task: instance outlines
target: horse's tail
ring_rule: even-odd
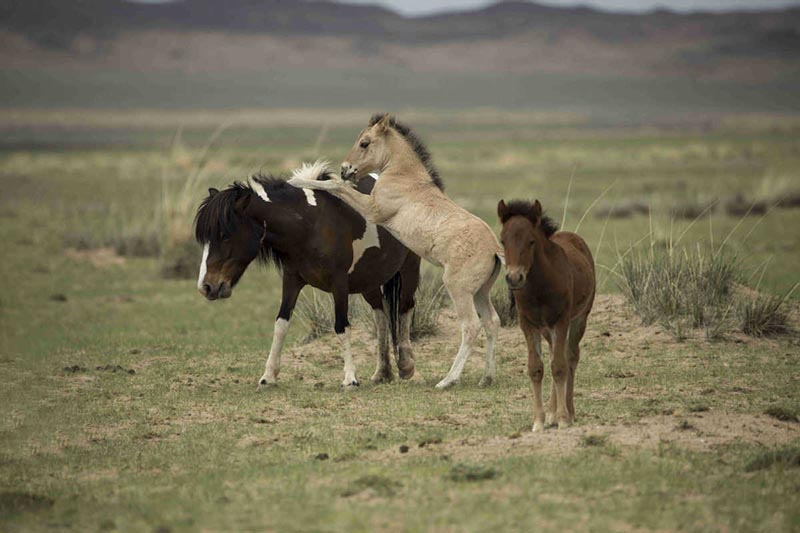
[[[388,312],[393,351],[397,354],[399,341],[399,321],[402,279],[399,270],[392,278],[383,285],[383,295],[385,304],[385,308]]]

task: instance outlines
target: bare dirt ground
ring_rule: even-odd
[[[424,443],[401,453],[395,448],[371,452],[372,459],[390,461],[430,455],[445,455],[457,461],[539,453],[563,455],[582,447],[597,445],[610,446],[619,451],[638,449],[653,450],[665,445],[693,451],[710,451],[719,447],[739,443],[775,447],[800,438],[800,424],[796,421],[780,421],[768,415],[725,411],[701,407],[698,413],[685,409],[666,409],[663,414],[644,416],[633,422],[610,421],[606,423],[582,420],[578,411],[575,427],[565,430],[549,429],[543,433],[533,434],[527,428],[513,434],[486,438],[468,438],[455,441]],[[657,326],[642,326],[621,294],[597,296],[584,343],[592,347],[583,354],[592,358],[591,352],[602,347],[621,368],[610,372],[608,376],[622,380],[636,376],[636,363],[624,364],[638,357],[683,350],[692,355],[709,345],[699,332],[680,344]],[[439,334],[416,341],[414,350],[419,369],[413,380],[432,387],[437,377],[425,375],[419,370],[420,362],[440,361],[442,370],[447,368],[460,340],[458,323],[452,309],[446,308],[441,312]],[[299,376],[307,372],[306,355],[333,367],[341,367],[337,344],[324,337],[308,343],[292,346],[284,352],[285,372]],[[526,347],[520,330],[516,327],[502,328],[498,345],[498,373],[525,372]],[[615,394],[619,399],[654,400],[664,394],[661,386],[624,386],[620,389],[589,389],[578,379],[575,402],[608,398]],[[374,364],[372,357],[374,342],[366,324],[359,324],[353,331],[353,346],[362,383],[369,380]],[[756,339],[735,333],[723,342],[735,345],[752,344],[766,352],[774,351],[779,345],[778,340]],[[459,417],[458,413],[447,414],[445,423],[466,427],[473,422],[471,416]],[[530,402],[530,391],[526,390],[514,395],[512,401]],[[690,355],[683,363],[688,371],[696,364]],[[730,389],[734,392],[752,392],[734,384]],[[482,353],[471,356],[482,360]],[[701,395],[710,391],[694,391]]]

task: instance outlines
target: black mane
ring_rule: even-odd
[[[558,224],[554,220],[547,216],[538,216],[532,202],[521,200],[515,200],[507,203],[505,212],[501,222],[504,223],[510,218],[514,216],[522,216],[529,219],[535,225],[539,223],[547,238],[550,238],[554,233],[558,231]]]
[[[237,228],[237,223],[235,215],[235,204],[242,197],[253,193],[249,186],[237,181],[232,184],[227,188],[207,197],[201,202],[194,220],[195,230],[195,237],[198,243],[204,245],[221,236],[227,237],[233,234]]]
[[[444,191],[444,185],[433,163],[431,154],[419,137],[405,124],[396,120],[396,118],[390,115],[389,120],[390,126],[403,136],[409,143],[427,170],[437,188]],[[373,126],[383,118],[386,114],[375,114],[370,118],[369,127]]]
[[[204,245],[220,237],[227,238],[237,231],[240,217],[236,215],[235,208],[236,202],[248,195],[257,196],[249,184],[236,181],[216,194],[207,196],[201,203],[195,217],[195,237],[198,243]],[[263,186],[272,202],[278,202],[297,201],[305,203],[305,195],[302,190],[287,184],[284,178],[259,174],[250,178]],[[260,246],[258,260],[263,263],[271,262],[280,268],[282,261],[277,251],[268,246]]]

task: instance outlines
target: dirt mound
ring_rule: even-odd
[[[671,416],[659,416],[647,417],[631,424],[602,425],[598,424],[578,425],[565,430],[549,429],[541,433],[526,432],[509,436],[467,439],[441,443],[434,446],[411,448],[406,456],[410,457],[446,455],[455,460],[479,460],[502,456],[541,454],[559,455],[570,454],[579,448],[595,446],[616,447],[623,451],[632,448],[653,450],[665,444],[692,451],[709,451],[723,446],[737,443],[758,444],[769,447],[790,443],[800,437],[800,424],[780,421],[764,415],[758,415],[706,412],[687,417]],[[397,461],[401,455],[393,448],[375,453],[375,459]]]

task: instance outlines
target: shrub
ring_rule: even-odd
[[[685,337],[688,329],[701,327],[705,329],[707,337],[712,339],[720,336],[727,318],[734,285],[741,276],[735,258],[725,253],[716,253],[698,248],[691,251],[685,250],[651,248],[648,252],[633,251],[621,260],[621,290],[646,325],[659,323],[679,340]]]
[[[510,327],[517,324],[517,316],[513,297],[510,293],[506,284],[504,282],[494,285],[491,294],[492,303],[500,318],[502,327]]]
[[[417,339],[426,336],[435,334],[438,330],[439,313],[446,303],[447,294],[441,277],[437,271],[425,269],[422,273],[415,298],[416,304],[413,315],[410,334],[412,339]]]
[[[788,295],[782,297],[766,295],[745,296],[740,299],[736,307],[736,313],[741,331],[749,336],[762,337],[784,333],[788,331],[789,312],[785,305]]]

